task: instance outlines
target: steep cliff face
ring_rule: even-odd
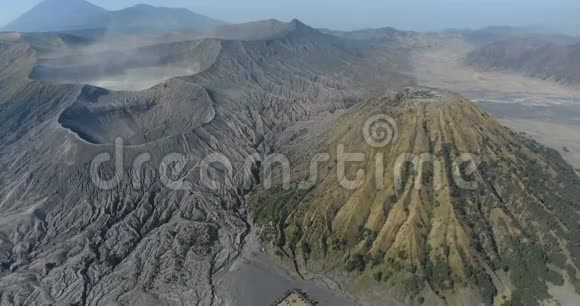
[[[545,282],[560,283],[565,279],[578,284],[576,271],[580,262],[580,254],[577,248],[580,180],[557,153],[508,130],[464,98],[447,92],[421,88],[408,90],[362,103],[333,119],[309,123],[287,131],[274,141],[292,165],[291,180],[286,189],[282,184],[283,176],[274,170],[273,188],[262,187],[254,193],[250,202],[258,222],[264,227],[262,238],[270,243],[272,251],[302,274],[315,273],[334,275],[371,306],[386,292],[409,304],[460,305],[482,303],[500,305],[510,302],[516,305],[530,305],[549,298]],[[327,152],[327,158],[315,164],[317,179],[311,182],[313,156]],[[357,158],[342,153],[361,153]]]

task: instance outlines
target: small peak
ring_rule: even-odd
[[[147,4],[137,4],[129,8],[134,9],[139,9],[143,10],[148,9],[154,9],[157,7]]]
[[[295,18],[296,19],[292,19],[290,23],[295,26],[307,27],[306,24],[305,24],[299,20]]]
[[[315,29],[311,27],[297,19],[292,19],[292,21],[288,24],[296,31],[294,32],[305,33],[319,33],[318,30]]]
[[[46,4],[50,5],[57,4],[65,4],[69,5],[82,4],[87,4],[93,6],[95,5],[90,2],[85,0],[45,0],[40,3],[41,4]]]
[[[94,4],[85,0],[45,0],[41,2],[36,6],[43,6],[62,5],[89,5],[94,6]]]
[[[399,32],[400,31],[393,27],[384,27],[377,29],[382,32],[391,33]]]
[[[453,92],[441,89],[437,89],[428,87],[423,87],[420,86],[416,87],[407,87],[393,94],[394,99],[405,104],[414,104],[420,102],[424,103],[439,104],[443,105],[446,104],[463,100],[460,95]]]
[[[263,20],[262,23],[266,24],[275,25],[287,25],[286,23],[274,18],[270,18],[270,19]]]

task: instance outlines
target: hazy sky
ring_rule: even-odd
[[[140,3],[146,3],[159,6],[178,7],[185,7],[197,12],[230,22],[239,22],[271,18],[286,20],[297,18],[312,26],[340,29],[353,29],[371,27],[391,26],[403,29],[420,30],[439,30],[449,28],[479,28],[492,25],[541,26],[580,34],[580,0],[356,0],[203,0],[89,0],[94,3],[108,9],[118,9]],[[4,25],[42,0],[0,0],[0,24]]]

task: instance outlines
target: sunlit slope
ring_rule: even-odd
[[[560,284],[565,280],[578,284],[576,272],[580,263],[579,230],[580,180],[557,153],[508,130],[464,98],[447,92],[428,89],[411,89],[365,102],[333,120],[314,122],[289,130],[275,142],[289,158],[293,168],[291,188],[286,191],[281,184],[282,177],[276,169],[272,190],[262,187],[253,194],[251,202],[257,222],[264,227],[262,236],[272,251],[302,274],[323,273],[333,275],[370,305],[376,305],[382,294],[397,296],[404,303],[419,304],[425,301],[430,305],[463,305],[479,303],[502,305],[510,301],[515,305],[532,305],[549,298],[546,283]],[[397,132],[392,141],[384,146],[370,145],[362,130],[368,120],[378,114],[386,115],[394,119],[386,131]],[[359,170],[364,170],[363,181],[354,188],[340,179],[340,151],[364,153],[364,161],[346,163],[346,179],[354,181]],[[329,161],[319,163],[316,184],[304,187],[302,180],[308,180],[311,172],[311,158],[320,153],[329,153]]]

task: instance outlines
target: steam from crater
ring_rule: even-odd
[[[79,48],[70,48],[63,52],[44,54],[39,60],[30,75],[31,79],[60,83],[90,84],[112,90],[137,91],[148,89],[171,78],[196,74],[204,70],[214,62],[220,49],[220,43],[214,40],[196,40],[153,42],[129,39],[121,44],[117,40],[101,40]]]

